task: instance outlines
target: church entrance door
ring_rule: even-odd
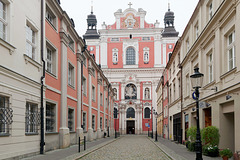
[[[135,121],[133,120],[128,120],[127,123],[126,127],[127,125],[127,134],[135,134]]]

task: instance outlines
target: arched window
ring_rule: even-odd
[[[117,108],[114,108],[114,118],[117,119],[117,115],[118,111]]]
[[[144,118],[150,118],[150,111],[149,107],[146,107],[144,110]]]
[[[125,88],[125,99],[137,99],[137,89],[135,85],[133,84],[128,84]]]
[[[126,114],[127,118],[135,118],[135,111],[131,106],[130,108],[128,108],[126,113],[128,114]]]
[[[150,99],[150,92],[149,88],[145,88],[145,99]]]
[[[128,49],[127,47],[126,56],[126,65],[135,65],[135,52],[134,48],[130,47]]]
[[[115,47],[112,51],[112,62],[115,64],[117,64],[118,60],[118,49],[116,48]]]

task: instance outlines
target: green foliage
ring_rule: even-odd
[[[208,145],[204,145],[206,146],[203,146],[203,154],[207,156],[215,157],[219,156],[219,150],[217,146]]]
[[[219,142],[220,135],[219,133],[219,129],[217,127],[213,126],[208,126],[210,127],[203,128],[201,132],[202,142],[205,145],[218,146]]]
[[[231,158],[233,155],[232,151],[228,148],[226,149],[224,149],[219,152],[221,157],[225,157],[225,156],[229,158]]]
[[[190,142],[188,146],[188,150],[193,152],[194,150],[195,152],[195,142]]]
[[[187,135],[188,139],[192,142],[195,142],[196,138],[197,128],[196,126],[194,126],[190,127],[187,131]]]
[[[186,147],[187,149],[190,143],[190,141],[187,141],[186,143]]]

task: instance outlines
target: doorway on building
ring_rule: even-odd
[[[128,120],[127,123],[126,127],[127,125],[127,134],[135,134],[135,121],[133,120]]]

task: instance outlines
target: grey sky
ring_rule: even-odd
[[[168,2],[170,2],[170,8],[175,14],[175,28],[179,32],[181,36],[199,0],[93,0],[93,11],[97,18],[98,23],[97,26],[98,29],[101,29],[101,25],[104,21],[108,25],[114,24],[115,20],[114,14],[118,9],[122,9],[123,11],[129,7],[129,2],[133,3],[132,4],[132,8],[136,9],[141,8],[147,12],[145,19],[147,23],[154,23],[157,19],[160,23],[160,27],[165,26],[163,21],[165,12],[168,10]],[[86,33],[87,25],[86,20],[87,16],[91,11],[91,0],[61,0],[61,7],[68,13],[69,17],[73,19],[75,23],[75,27],[79,35],[81,36]]]

